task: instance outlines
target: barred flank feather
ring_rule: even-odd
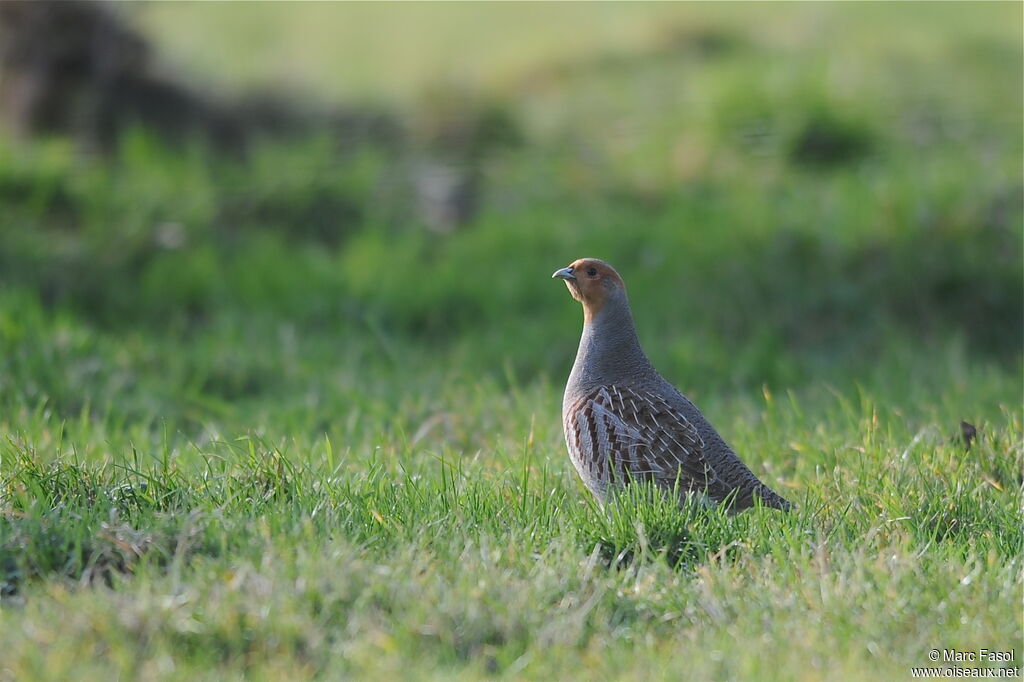
[[[754,496],[760,497],[765,505],[787,509],[788,503],[764,486],[751,474],[745,487],[734,487],[716,473],[715,468],[704,456],[705,443],[694,425],[663,398],[651,393],[612,385],[599,387],[568,406],[564,415],[564,427],[570,456],[581,477],[598,497],[605,498],[610,487],[623,484],[630,480],[648,480],[671,489],[678,483],[681,492],[703,492],[718,504],[733,496],[732,506],[738,510],[752,506]]]

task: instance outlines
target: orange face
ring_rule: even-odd
[[[591,319],[603,306],[609,294],[615,290],[625,288],[623,281],[616,270],[602,260],[590,258],[582,258],[555,272],[551,277],[564,279],[572,296],[583,304],[586,320]]]

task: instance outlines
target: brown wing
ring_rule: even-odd
[[[715,472],[704,456],[705,443],[694,425],[683,415],[658,396],[650,393],[610,385],[599,387],[574,404],[566,416],[566,431],[570,449],[586,455],[591,474],[602,483],[602,487],[631,479],[652,480],[665,487],[673,487],[678,479],[680,489],[706,492],[713,500],[720,502],[731,492],[730,488]]]

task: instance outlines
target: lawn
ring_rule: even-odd
[[[1013,662],[964,664],[1019,667],[1024,651],[1021,498],[1024,464],[1024,152],[1022,6],[1016,3],[800,4],[248,4],[158,3],[121,10],[156,40],[165,68],[220,94],[269,87],[323,107],[364,107],[390,118],[400,135],[339,140],[327,128],[256,140],[241,156],[200,140],[170,145],[145,128],[126,130],[110,155],[85,154],[61,136],[18,144],[0,137],[0,679],[621,679],[908,680],[934,649],[1015,651]],[[583,315],[551,272],[584,255],[610,260],[626,279],[641,339],[656,367],[692,398],[760,478],[799,506],[794,512],[679,509],[654,491],[635,488],[602,510],[581,485],[564,451],[559,410]],[[474,208],[460,224],[432,225],[415,188],[418,169],[435,163],[471,176]],[[960,421],[978,427],[969,448]]]

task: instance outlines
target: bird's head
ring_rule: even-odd
[[[563,279],[571,295],[583,305],[585,320],[588,324],[610,301],[625,300],[625,286],[621,277],[611,265],[598,259],[590,258],[581,258],[553,273],[552,277]]]

